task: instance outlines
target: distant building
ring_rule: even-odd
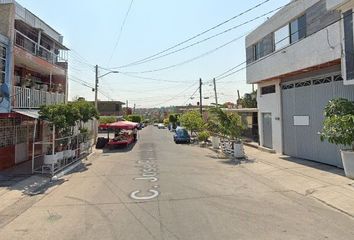
[[[125,105],[123,102],[119,101],[98,101],[98,111],[101,117],[102,116],[121,116],[125,114],[125,113],[122,106]],[[93,104],[95,103],[93,102],[92,102]]]

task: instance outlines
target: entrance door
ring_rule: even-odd
[[[273,148],[272,137],[272,117],[271,113],[262,113],[263,138],[263,146],[271,149]]]

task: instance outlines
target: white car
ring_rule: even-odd
[[[158,129],[165,129],[165,128],[164,124],[160,123],[159,125],[158,123]]]

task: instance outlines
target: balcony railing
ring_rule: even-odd
[[[22,33],[16,30],[15,33],[15,41],[16,45],[36,56],[37,56],[45,60],[50,63],[60,65],[60,63],[67,62],[66,56],[65,58],[63,52],[64,51],[60,51],[59,50],[60,54],[56,54],[53,52],[40,45]]]
[[[65,99],[65,95],[62,93],[55,93],[47,92],[42,90],[38,90],[34,89],[15,86],[14,89],[14,108],[22,109],[31,108],[38,108],[42,105],[49,105],[53,104],[64,103]]]

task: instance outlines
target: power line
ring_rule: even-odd
[[[184,47],[176,50],[172,52],[167,53],[163,55],[159,56],[143,61],[140,62],[134,65],[138,65],[168,56],[172,54],[177,53],[184,50],[189,48],[195,46],[212,39],[219,36],[227,33],[240,27],[250,23],[266,16],[279,10],[285,6],[287,5],[284,5],[279,7],[268,12],[258,16],[250,20],[244,22],[231,28],[230,28],[218,33],[206,38],[194,43]],[[129,72],[132,73],[144,73],[160,71],[182,65],[180,64],[175,64],[170,66],[158,69],[138,72]],[[240,38],[234,39],[231,41],[211,51],[213,52],[232,43],[233,42],[243,37],[242,35]],[[115,68],[110,68],[110,70],[114,69],[123,68],[121,67],[113,67]],[[191,61],[185,61],[188,63]],[[246,35],[248,34],[243,34]]]
[[[185,81],[171,80],[155,78],[139,76],[133,75],[129,73],[121,72],[120,73],[122,74],[129,77],[133,78],[149,80],[154,81],[162,82],[179,83],[188,83],[191,81]]]
[[[192,88],[194,86],[198,84],[198,82],[196,82],[189,86],[185,89],[179,93],[163,102],[160,103],[153,106],[153,107],[157,107],[158,106],[169,102],[175,99],[181,95],[182,94],[186,92]]]
[[[122,68],[138,64],[139,63],[155,57],[171,50],[186,43],[199,37],[233,20],[261,6],[270,1],[271,0],[265,0],[258,4],[224,21],[208,29],[189,38],[185,40],[170,47],[159,52],[139,60],[132,62],[128,64],[117,67],[114,68]]]
[[[130,3],[130,4],[126,13],[124,19],[120,28],[118,36],[112,52],[108,62],[108,66],[109,65],[112,59],[118,45],[120,41],[125,24],[131,10],[134,0],[131,0]]]
[[[199,88],[199,87],[194,91],[196,92],[192,92],[194,93],[187,99],[183,105],[183,106],[187,104],[188,101],[194,97],[194,95],[198,92]]]
[[[197,56],[179,63],[167,66],[162,68],[150,70],[138,72],[124,72],[127,73],[149,73],[161,71],[173,68],[184,65],[199,59],[211,54],[237,41],[243,38],[246,34],[243,35],[225,43],[220,46],[213,49],[209,51]]]

